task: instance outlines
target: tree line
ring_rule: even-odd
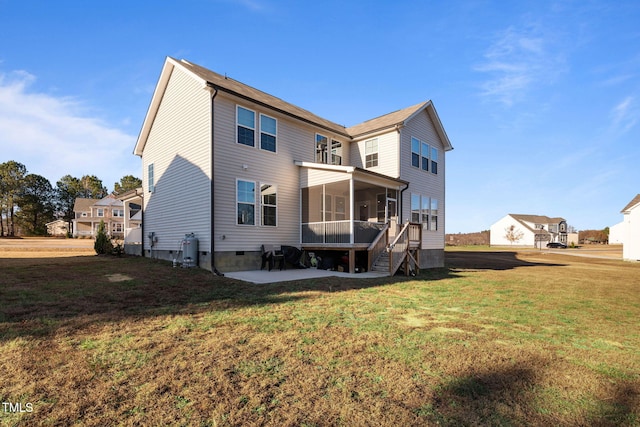
[[[67,230],[71,230],[71,222],[74,217],[73,209],[76,197],[99,199],[109,196],[109,191],[99,178],[94,175],[85,175],[79,178],[68,175],[63,176],[54,187],[47,178],[36,174],[28,173],[26,166],[18,162],[12,160],[0,164],[0,237],[13,236],[18,234],[27,235],[46,235],[46,224],[57,219],[64,219],[68,224]],[[141,180],[131,175],[125,175],[120,181],[115,183],[113,193],[117,195],[142,185]]]

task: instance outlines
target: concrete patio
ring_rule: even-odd
[[[223,273],[227,277],[252,283],[261,284],[290,281],[294,281],[328,277],[347,278],[374,278],[387,277],[388,273],[374,272],[367,272],[351,274],[346,272],[331,271],[312,268],[306,269],[294,269],[284,270],[272,269],[271,271],[265,270],[242,271]]]

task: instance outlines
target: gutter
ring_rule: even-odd
[[[210,106],[211,110],[211,127],[210,131],[211,139],[210,143],[211,153],[210,159],[211,165],[210,196],[210,208],[211,228],[210,226],[211,263],[212,273],[221,276],[225,275],[218,271],[215,265],[215,191],[214,181],[215,179],[215,160],[214,131],[215,127],[214,118],[214,100],[218,93],[218,89],[213,85],[207,81],[206,87],[210,92],[210,96],[211,102]]]

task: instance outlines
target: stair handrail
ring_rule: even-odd
[[[387,245],[388,235],[389,223],[385,223],[384,225],[376,237],[367,249],[368,253],[368,269],[371,270],[375,262],[381,253],[385,250]]]
[[[406,222],[403,227],[394,240],[388,247],[387,250],[389,253],[389,262],[390,274],[393,275],[397,270],[401,264],[404,260],[407,254],[408,242],[408,230],[411,223],[410,222]]]

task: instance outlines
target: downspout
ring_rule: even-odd
[[[210,143],[211,153],[210,159],[211,165],[210,196],[210,208],[211,228],[210,226],[211,264],[212,272],[220,277],[225,275],[218,271],[215,265],[215,195],[214,191],[215,187],[214,185],[215,173],[215,158],[214,154],[215,150],[214,143],[214,131],[215,127],[214,120],[214,100],[218,93],[218,89],[214,85],[207,81],[207,88],[210,90],[211,102],[210,106],[211,110],[211,126],[210,133],[211,139]]]
[[[410,184],[406,184],[404,189],[401,190],[400,195],[400,223],[402,223],[403,211],[403,193],[408,189]]]

